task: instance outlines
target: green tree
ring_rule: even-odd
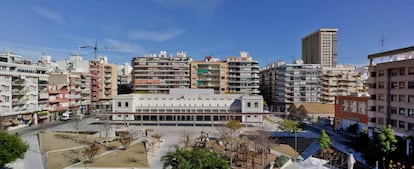
[[[386,125],[381,128],[380,132],[377,136],[379,148],[382,153],[383,157],[383,164],[385,167],[385,159],[389,154],[397,149],[397,147],[396,145],[398,141],[395,136],[392,128],[391,125]]]
[[[204,149],[190,149],[180,148],[176,146],[174,151],[168,151],[165,155],[161,157],[161,161],[164,163],[163,168],[167,168],[171,167],[173,169],[229,169],[230,167],[227,161],[218,154]]]
[[[237,131],[239,129],[243,127],[243,126],[240,122],[239,120],[232,120],[226,123],[226,127],[233,131]]]
[[[326,150],[330,147],[331,143],[331,141],[329,137],[326,133],[324,129],[323,131],[322,129],[320,137],[317,140],[320,147],[322,151],[322,155],[324,154]]]
[[[24,153],[28,150],[28,146],[27,144],[23,142],[19,135],[13,135],[8,133],[4,131],[0,131],[0,167],[5,165],[16,160],[18,158],[22,158],[24,157]]]
[[[295,150],[297,150],[297,132],[298,134],[301,130],[302,129],[298,126],[300,125],[298,121],[296,121],[285,118],[285,119],[279,122],[279,124],[278,128],[283,131],[285,132],[289,132],[294,134],[295,136]]]

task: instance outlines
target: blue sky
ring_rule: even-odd
[[[293,58],[301,58],[301,38],[320,28],[338,28],[339,64],[368,64],[367,55],[381,51],[381,33],[385,39],[384,51],[414,45],[414,14],[412,9],[414,1],[410,0],[391,1],[387,0],[342,1],[336,0],[231,0],[123,0],[119,1],[91,0],[34,0],[26,1],[4,0],[0,6],[0,48],[2,52],[13,51],[23,56],[31,58],[36,62],[42,53],[51,54],[55,60],[67,59],[70,54],[79,53],[83,55],[85,59],[93,58],[93,49],[78,49],[78,46],[98,43],[99,54],[107,55],[112,63],[121,64],[125,62],[130,62],[133,57],[166,50],[170,53],[175,53],[183,50],[195,60],[202,60],[207,54],[224,60],[226,56],[236,56],[241,51],[246,51],[263,66],[280,59],[291,62]]]

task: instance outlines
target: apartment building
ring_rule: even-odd
[[[253,60],[253,58],[249,56],[247,52],[240,52],[240,56],[231,57],[227,57],[226,61],[228,65],[229,73],[229,93],[252,94],[260,94],[259,87],[259,65],[257,61]]]
[[[112,98],[117,95],[117,70],[116,65],[102,62],[99,64],[99,68],[100,78],[101,76],[99,87],[100,85],[99,98],[99,103],[100,111],[103,112],[108,112],[112,110],[111,108],[112,102]]]
[[[356,72],[360,74],[360,78],[357,83],[358,92],[361,93],[368,93],[368,81],[369,75],[368,66],[361,66],[356,68]]]
[[[89,60],[89,64],[90,82],[90,87],[91,95],[90,93],[91,99],[91,113],[94,114],[98,112],[99,108],[98,103],[100,99],[100,95],[99,94],[101,89],[100,80],[101,82],[100,75],[101,75],[99,67],[100,63],[100,61],[98,60]]]
[[[73,112],[80,113],[81,99],[82,98],[81,91],[81,80],[80,75],[81,74],[77,73],[70,72],[68,77],[69,83],[69,93],[68,97],[69,101],[69,111]]]
[[[76,90],[80,87],[76,83],[79,78],[67,72],[57,72],[53,73],[50,73],[48,81],[49,81],[48,87],[49,93],[49,100],[48,104],[49,106],[49,110],[51,114],[51,120],[58,120],[61,115],[65,112],[71,111],[76,113],[79,107],[75,102],[80,100],[76,98]]]
[[[320,102],[324,103],[335,104],[335,96],[346,96],[359,91],[359,84],[361,76],[358,72],[355,71],[355,66],[339,65],[337,67],[327,68],[329,67],[322,68],[322,75],[320,80],[321,86]]]
[[[91,79],[90,74],[89,72],[85,73],[86,72],[81,72],[80,74],[79,72],[80,78],[80,93],[81,97],[80,104],[80,110],[81,114],[89,115],[91,110]]]
[[[170,89],[169,94],[134,94],[120,95],[113,98],[113,111],[110,115],[110,119],[115,123],[132,123],[141,125],[148,124],[165,125],[188,126],[222,125],[229,120],[240,120],[242,123],[251,125],[262,126],[264,117],[267,113],[263,112],[263,97],[258,95],[228,94],[214,94],[214,89]]]
[[[128,63],[126,63],[122,65],[117,65],[117,83],[118,89],[117,93],[120,94],[128,94],[132,92],[131,88],[132,68],[132,66]]]
[[[337,35],[338,29],[334,29],[322,28],[302,38],[302,59],[305,64],[321,64],[322,67],[336,67],[338,60],[338,52],[337,43],[338,39]]]
[[[322,72],[321,68],[319,64],[303,64],[303,60],[297,60],[292,64],[287,64],[283,61],[279,61],[265,66],[260,72],[261,78],[261,91],[268,106],[271,111],[282,112],[288,112],[288,108],[293,104],[297,102],[319,102],[320,90],[319,80]]]
[[[214,93],[219,94],[223,94],[228,93],[229,89],[229,79],[228,64],[225,62],[221,62],[218,58],[214,58],[211,56],[206,56],[204,61],[191,61],[191,88],[196,89],[214,89]]]
[[[369,96],[366,94],[354,93],[348,96],[335,96],[335,119],[334,126],[336,130],[343,129],[341,130],[346,130],[353,125],[356,125],[356,132],[360,132],[362,131],[367,132],[368,126],[368,102]]]
[[[132,88],[133,92],[150,93],[168,93],[169,89],[178,88],[190,88],[190,64],[192,60],[191,57],[187,57],[186,52],[179,52],[174,56],[167,56],[167,51],[161,51],[159,55],[153,54],[146,56],[140,57],[136,57],[132,59],[132,65],[133,69],[132,76]]]
[[[39,89],[38,104],[39,112],[33,116],[34,121],[34,124],[36,124],[48,121],[50,120],[49,117],[49,112],[48,101],[49,97],[48,88],[48,75],[46,76],[39,77],[38,82],[38,91]]]
[[[41,56],[41,62],[44,66],[48,68],[49,72],[54,73],[60,73],[71,74],[71,81],[76,82],[70,84],[70,88],[76,88],[76,93],[74,89],[71,93],[72,103],[71,106],[74,107],[75,105],[79,107],[76,109],[80,111],[77,112],[85,115],[90,114],[92,110],[91,93],[92,93],[91,88],[92,84],[91,83],[90,60],[83,60],[82,56],[77,54],[73,54],[75,55],[71,55],[69,60],[53,61],[52,60],[51,56]],[[98,73],[93,77],[99,77]]]
[[[6,126],[24,124],[32,123],[33,116],[40,111],[42,107],[39,107],[39,95],[42,99],[45,97],[44,90],[39,90],[39,79],[47,78],[46,69],[42,67],[32,64],[31,60],[11,52],[9,53],[4,53],[0,54],[0,111],[1,123]],[[40,103],[44,105],[44,102]]]
[[[368,125],[374,131],[378,131],[383,126],[388,124],[392,126],[396,135],[401,136],[414,136],[414,46],[410,47],[383,52],[374,54],[368,55],[370,62],[369,68],[370,76],[368,81],[369,85],[369,93],[371,97],[368,101],[369,111],[368,110],[369,121]]]

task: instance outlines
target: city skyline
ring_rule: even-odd
[[[212,55],[224,61],[227,56],[237,56],[240,51],[247,51],[262,67],[268,64],[281,59],[291,63],[294,58],[301,59],[301,39],[319,28],[338,28],[338,64],[347,64],[368,65],[367,55],[390,49],[411,46],[409,34],[414,33],[410,28],[412,24],[405,21],[410,20],[410,7],[414,2],[408,1],[401,1],[397,3],[385,1],[367,1],[356,3],[341,1],[335,2],[322,0],[317,2],[297,1],[292,2],[266,1],[255,3],[248,1],[240,1],[235,2],[216,0],[200,1],[180,0],[174,1],[158,0],[148,1],[125,1],[114,3],[114,1],[67,1],[63,2],[49,1],[32,1],[28,2],[6,1],[2,6],[2,14],[0,18],[5,24],[0,30],[0,51],[7,52],[11,51],[37,61],[42,53],[49,54],[56,60],[68,59],[71,54],[81,54],[86,59],[93,59],[93,49],[78,49],[79,46],[92,45],[97,41],[99,54],[108,56],[110,62],[117,64],[130,63],[133,57],[141,56],[165,50],[173,54],[179,51],[184,51],[195,60],[201,60],[207,55]],[[381,40],[383,34],[385,41],[383,47]]]

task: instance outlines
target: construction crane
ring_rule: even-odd
[[[95,41],[95,45],[91,45],[79,46],[79,50],[81,48],[87,48],[95,50],[94,51],[94,55],[95,59],[97,59],[97,55],[98,47],[97,41]],[[104,47],[104,49],[107,49],[107,47]]]

